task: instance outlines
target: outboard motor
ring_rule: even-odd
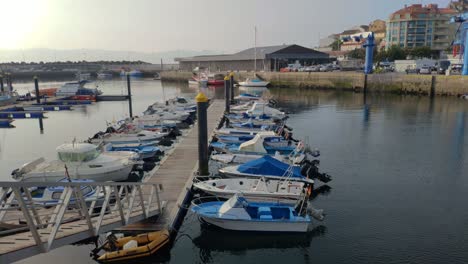
[[[105,132],[108,133],[113,133],[118,132],[114,129],[116,128],[114,128],[110,126],[110,127],[107,128]]]
[[[331,176],[325,173],[320,173],[318,167],[316,166],[320,163],[319,162],[318,160],[308,161],[310,160],[305,160],[301,166],[301,170],[300,171],[302,175],[310,179],[317,179],[325,183],[331,181]]]
[[[314,208],[309,204],[307,208],[307,212],[315,219],[319,221],[323,221],[325,217],[324,212],[323,214],[323,209],[316,209]]]

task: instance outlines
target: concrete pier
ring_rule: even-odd
[[[432,88],[435,95],[440,95],[459,96],[464,94],[468,94],[468,76],[454,75],[450,76],[438,75],[437,76],[434,86],[432,86],[432,75],[424,75],[393,73],[386,73],[384,74],[373,74],[368,76],[368,93],[398,93],[407,94],[430,95]],[[260,72],[256,74],[261,78],[269,82],[272,87],[291,88],[333,89],[340,90],[357,91],[362,92],[364,85],[364,73],[356,72],[289,72],[285,73],[275,72]],[[171,71],[161,73],[161,79],[164,81],[187,81],[191,76],[192,72]],[[234,79],[237,81],[253,77],[253,72],[234,72]]]

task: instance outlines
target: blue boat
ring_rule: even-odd
[[[247,141],[243,142],[235,142],[229,143],[217,142],[213,142],[209,145],[218,152],[243,153],[254,154],[275,154],[277,151],[281,154],[288,154],[296,149],[296,143],[289,140],[285,140],[282,136],[277,136],[274,132],[270,131],[266,131],[257,133],[253,138]],[[251,136],[246,135],[237,137],[238,139],[242,139],[245,137],[249,137]],[[236,137],[228,138],[231,136],[227,136],[225,139],[230,140],[228,139],[235,140]]]
[[[314,183],[313,179],[317,179],[325,183],[331,181],[331,176],[325,173],[320,173],[316,162],[306,160],[300,165],[293,165],[280,161],[273,157],[266,155],[261,158],[244,163],[240,165],[230,166],[219,169],[219,172],[227,177],[242,178],[257,178],[262,177],[274,179],[284,179],[286,178],[292,181],[299,181],[309,183]]]
[[[311,230],[312,218],[306,213],[300,215],[293,206],[278,203],[266,202],[250,202],[243,197],[237,194],[226,201],[208,201],[204,202],[202,198],[193,200],[191,210],[198,216],[201,221],[208,223],[227,230],[244,231],[271,232],[306,232]],[[323,214],[322,210],[314,210],[314,217],[323,221]]]
[[[34,187],[30,189],[32,199],[35,204],[39,204],[45,206],[52,206],[56,205],[60,202],[60,198],[64,190],[64,186],[55,186],[53,187]],[[100,206],[104,199],[104,194],[96,192],[96,188],[85,184],[94,183],[94,180],[82,179],[63,179],[58,182],[70,183],[77,183],[84,184],[80,187],[82,192],[83,197],[86,203],[90,203],[94,201],[98,202],[96,206]],[[73,196],[70,200],[69,205],[75,205],[77,199]]]

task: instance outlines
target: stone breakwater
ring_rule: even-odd
[[[448,76],[442,75],[423,75],[391,73],[385,74],[374,74],[368,75],[367,88],[367,92],[373,92],[430,95],[432,90],[435,95],[442,95],[459,96],[464,94],[468,94],[468,77],[457,75]],[[289,73],[267,72],[260,72],[256,74],[261,78],[270,82],[271,86],[276,87],[291,88],[298,87],[302,88],[325,89],[330,89],[356,91],[363,91],[365,74],[356,72],[326,72],[322,73],[294,72]],[[192,72],[172,71],[160,73],[163,81],[182,81],[186,82],[192,76]],[[235,80],[241,80],[253,76],[252,72],[235,72]]]

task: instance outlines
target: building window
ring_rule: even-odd
[[[406,15],[405,13],[405,18],[408,19],[412,18],[411,17],[409,13],[407,13]]]
[[[400,19],[400,14],[396,14],[394,17],[394,19]]]
[[[423,18],[423,19],[427,17],[427,15],[425,14],[420,14],[419,13],[418,18]]]

